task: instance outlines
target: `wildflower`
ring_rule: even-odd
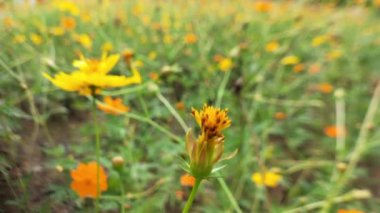
[[[157,53],[155,51],[151,51],[150,53],[149,51],[148,58],[151,60],[155,60],[157,57]]]
[[[169,44],[173,43],[173,37],[170,35],[165,35],[163,39],[163,41],[165,44]]]
[[[58,1],[57,7],[60,11],[64,12],[68,12],[73,15],[78,15],[79,13],[79,9],[76,4],[70,1]]]
[[[273,41],[269,42],[267,45],[266,43],[265,50],[268,52],[272,52],[270,53],[276,52],[279,48],[279,43],[276,41]]]
[[[188,44],[192,44],[196,43],[198,39],[196,35],[192,33],[188,33],[190,34],[187,34],[184,38],[185,43]]]
[[[97,105],[99,109],[103,111],[108,114],[116,115],[124,113],[129,111],[130,109],[122,103],[122,99],[121,98],[117,98],[113,99],[109,96],[107,96],[104,98],[104,102],[106,103],[100,103]]]
[[[8,17],[4,17],[3,21],[4,27],[9,29],[14,27],[15,25],[15,21],[11,18],[13,17],[6,16]]]
[[[380,8],[380,0],[373,0],[373,3],[375,7]]]
[[[282,120],[286,119],[287,115],[283,112],[276,112],[274,116],[275,119],[278,120]]]
[[[333,60],[340,58],[342,55],[342,51],[338,50],[333,50],[329,52],[328,52],[326,56],[328,58],[326,59]]]
[[[157,81],[159,78],[159,74],[156,73],[158,72],[151,72],[150,71],[149,76],[153,81]]]
[[[295,73],[299,73],[303,71],[305,67],[305,65],[301,63],[300,64],[296,64],[293,68],[293,70]]]
[[[299,58],[297,56],[291,55],[289,56],[287,56],[282,59],[281,62],[284,65],[294,65],[299,63]]]
[[[71,189],[75,191],[81,198],[86,198],[84,197],[93,198],[99,196],[97,188],[99,185],[99,192],[106,191],[108,187],[107,182],[107,177],[104,168],[100,166],[95,162],[90,162],[86,164],[81,162],[76,169],[71,171],[71,176],[73,180],[71,184]],[[97,180],[97,176],[98,166],[99,168],[99,180]]]
[[[73,66],[79,69],[69,74],[62,72],[60,72],[53,77],[43,72],[43,76],[52,82],[56,86],[66,91],[77,92],[82,95],[92,95],[92,94],[100,91],[101,89],[108,88],[120,87],[132,84],[136,84],[141,83],[141,77],[137,69],[132,68],[132,73],[133,75],[129,77],[113,75],[108,75],[108,74],[118,61],[120,56],[116,54],[109,56],[103,53],[101,60],[91,59],[87,59],[82,56],[80,60],[73,61]]]
[[[334,138],[345,135],[345,130],[338,127],[334,125],[329,125],[324,128],[324,131],[325,135],[331,138]]]
[[[64,29],[69,31],[75,29],[76,25],[76,22],[74,18],[72,17],[62,17],[61,20],[61,27],[64,28]]]
[[[220,60],[218,65],[220,70],[224,72],[231,70],[231,69],[233,65],[233,63],[231,59],[229,58],[223,58],[221,61]]]
[[[26,39],[25,35],[17,34],[19,35],[16,35],[14,36],[12,41],[17,44],[20,44],[25,42],[26,40]]]
[[[84,47],[87,49],[91,49],[92,47],[92,40],[89,35],[85,34],[78,34],[80,35],[75,35],[74,39],[78,42]]]
[[[266,13],[264,12],[268,12],[273,9],[272,8],[273,6],[271,2],[267,1],[259,1],[254,4],[254,9],[259,12]]]
[[[131,59],[133,58],[135,53],[134,52],[132,49],[125,49],[122,54],[123,58],[125,62],[125,63],[129,64]]]
[[[193,187],[195,183],[195,178],[192,176],[188,174],[185,174],[181,176],[180,181],[182,186],[188,186]]]
[[[337,213],[364,213],[364,212],[359,210],[353,209],[349,210],[343,209],[339,209]]]
[[[191,136],[190,130],[186,136],[186,146],[187,152],[190,158],[190,172],[195,178],[200,179],[207,178],[212,171],[213,165],[217,163],[220,159],[223,153],[224,149],[224,136],[221,131],[227,128],[231,125],[231,121],[226,114],[228,113],[227,109],[222,110],[222,109],[211,106],[207,106],[205,103],[202,110],[198,111],[192,108],[192,114],[201,129],[201,133],[196,141]]]
[[[251,180],[258,186],[262,186],[264,185],[272,188],[277,187],[282,178],[282,176],[274,172],[266,171],[264,173],[258,172],[253,173],[252,177],[251,175]]]
[[[50,29],[50,33],[54,35],[55,36],[62,36],[65,32],[64,28],[60,27],[54,27]]]
[[[30,40],[36,45],[40,45],[43,41],[41,36],[37,34],[33,33],[30,35]]]
[[[313,47],[317,47],[323,44],[328,41],[328,40],[330,37],[326,35],[319,35],[321,36],[314,37],[311,43],[311,44]]]
[[[116,156],[112,158],[112,163],[114,167],[119,167],[123,165],[124,163],[124,158],[121,156]]]
[[[64,169],[61,165],[57,165],[55,168],[57,172],[58,171],[60,173],[62,173]]]
[[[311,74],[315,74],[319,73],[321,68],[319,64],[317,63],[310,65],[309,69],[309,73]]]
[[[106,42],[102,45],[101,50],[102,48],[102,52],[109,52],[113,50],[114,48],[111,42]]]
[[[318,85],[318,90],[323,93],[327,94],[332,92],[333,90],[333,86],[331,84],[327,83],[322,83]]]
[[[183,109],[184,111],[185,106],[184,102],[180,101],[176,103],[175,106],[177,109],[182,111]]]

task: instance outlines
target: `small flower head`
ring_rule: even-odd
[[[189,131],[186,137],[186,147],[188,154],[190,158],[190,167],[189,169],[192,175],[196,178],[202,179],[208,177],[212,171],[213,167],[220,159],[223,153],[224,149],[224,136],[221,131],[225,129],[231,125],[231,121],[227,115],[227,109],[222,110],[222,109],[211,106],[204,105],[203,109],[199,111],[192,108],[192,114],[201,129],[201,132],[197,140],[194,139]]]
[[[185,174],[181,176],[180,181],[181,185],[184,186],[188,186],[193,187],[195,183],[195,178],[192,176],[188,174]]]
[[[256,172],[252,174],[251,180],[258,186],[260,186],[265,185],[265,186],[273,188],[277,186],[281,180],[282,178],[282,176],[274,172],[266,171],[262,173],[260,172]]]
[[[299,59],[298,57],[293,55],[290,55],[285,57],[281,60],[281,63],[284,65],[293,65],[298,64],[300,60]]]
[[[340,136],[344,136],[346,133],[345,129],[340,128],[334,125],[329,125],[324,128],[324,131],[325,135],[331,138],[335,138]]]
[[[106,103],[100,103],[97,105],[99,109],[108,114],[114,115],[118,115],[129,111],[130,109],[122,103],[122,99],[120,98],[113,98],[109,96],[107,96],[104,98],[104,102]]]
[[[195,34],[191,33],[187,34],[184,38],[184,40],[186,44],[193,44],[197,42],[198,40],[197,36]]]
[[[265,13],[266,12],[270,12],[268,11],[272,10],[273,5],[272,4],[270,1],[259,1],[254,4],[254,9],[259,12]]]
[[[231,70],[232,66],[233,68],[233,63],[231,59],[229,58],[222,58],[224,59],[220,60],[218,65],[220,70],[223,72],[225,72]]]
[[[98,165],[96,162],[91,162],[89,163],[80,163],[76,169],[71,171],[71,175],[72,179],[71,188],[73,190],[82,198],[88,197],[89,198],[94,198],[98,196],[97,189],[98,184],[99,186],[99,192],[106,191],[108,187],[107,182],[107,177],[105,171],[103,167],[99,166],[99,181],[97,181],[97,177]]]
[[[280,46],[278,42],[276,41],[273,41],[269,42],[267,45],[266,43],[265,49],[267,52],[271,52],[272,53],[277,51],[278,50]]]

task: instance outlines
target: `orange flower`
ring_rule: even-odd
[[[159,78],[159,74],[158,74],[155,72],[151,72],[150,71],[149,76],[153,81],[157,81]]]
[[[183,110],[185,109],[185,105],[184,102],[180,101],[175,104],[175,105],[177,109],[182,111]]]
[[[104,103],[98,104],[98,108],[108,114],[117,115],[126,112],[130,111],[130,109],[122,103],[122,99],[121,98],[117,98],[113,99],[111,97],[107,96],[104,99],[105,105]]]
[[[125,49],[122,54],[123,58],[125,62],[125,63],[129,64],[131,60],[134,56],[135,54],[133,50],[131,49]]]
[[[215,56],[214,54],[213,60],[216,62],[221,62],[219,61],[223,60],[224,57],[222,55],[218,54],[216,54]]]
[[[192,33],[190,33],[186,35],[184,39],[184,40],[186,44],[192,44],[196,43],[198,39],[196,35]]]
[[[327,83],[322,83],[318,85],[318,90],[323,93],[327,94],[332,92],[333,90],[333,86],[331,84]]]
[[[345,130],[343,129],[341,129],[334,125],[330,125],[324,128],[324,130],[325,135],[326,135],[331,138],[335,138],[339,136],[345,135]]]
[[[73,30],[76,26],[76,22],[74,18],[72,17],[62,17],[61,20],[61,25],[64,29],[69,30]]]
[[[77,169],[71,171],[71,176],[73,180],[71,184],[71,189],[78,193],[81,198],[89,197],[90,198],[94,198],[98,196],[97,189],[97,178],[98,164],[95,162],[90,162],[86,164],[81,162],[77,168]],[[108,187],[107,182],[107,177],[105,171],[103,167],[99,166],[99,192],[106,191]]]
[[[283,120],[288,116],[283,112],[276,112],[274,116],[275,119],[278,120]]]
[[[354,209],[350,210],[343,209],[339,209],[337,213],[365,213],[362,211]]]
[[[188,174],[184,174],[183,176],[182,174],[180,181],[182,186],[188,186],[193,187],[195,183],[195,177],[192,176]]]
[[[305,67],[304,64],[300,63],[301,64],[298,64],[293,67],[293,71],[296,73],[299,73],[303,71]]]
[[[316,64],[312,64],[309,68],[309,73],[311,74],[315,74],[319,73],[321,68],[319,64],[315,63]]]
[[[265,50],[268,52],[272,52],[272,53],[277,51],[278,50],[280,46],[278,42],[276,41],[272,41],[268,43],[267,43],[265,47]]]
[[[272,8],[273,6],[271,2],[267,1],[259,1],[255,3],[254,7],[256,11],[261,12],[269,12]]]

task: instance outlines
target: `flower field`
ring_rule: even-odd
[[[190,1],[168,0],[86,0],[80,1],[54,0],[16,1],[0,1],[0,153],[0,212],[234,212],[302,213],[307,212],[368,213],[380,211],[380,15],[380,0],[330,1],[307,1],[202,0]]]

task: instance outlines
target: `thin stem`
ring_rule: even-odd
[[[96,176],[97,193],[95,207],[95,212],[99,212],[99,204],[100,190],[99,179],[100,181],[100,137],[97,118],[97,109],[96,100],[94,96],[92,96],[93,107],[93,122],[94,132],[96,144],[96,153],[97,171]]]
[[[370,103],[365,117],[360,129],[359,135],[357,139],[356,144],[352,153],[350,157],[346,171],[332,184],[332,188],[327,196],[327,202],[323,204],[325,205],[321,212],[325,213],[329,212],[332,205],[332,201],[335,196],[340,193],[340,192],[344,186],[349,180],[361,156],[365,150],[365,147],[370,128],[373,123],[374,118],[378,109],[379,104],[380,100],[380,83],[378,83]]]
[[[225,90],[230,76],[231,71],[227,71],[224,75],[221,83],[219,88],[217,92],[217,95],[215,105],[218,107],[220,107]]]
[[[190,195],[182,212],[183,213],[188,213],[192,205],[193,201],[195,198],[195,196],[198,190],[200,184],[202,180],[203,179],[196,179]]]
[[[343,94],[337,94],[338,93],[343,93],[343,90],[337,90],[336,94],[336,125],[338,129],[339,134],[337,135],[336,154],[336,160],[341,162],[344,158],[345,146],[345,103]]]
[[[242,211],[239,206],[237,202],[229,189],[225,182],[223,178],[217,178],[217,179],[223,190],[227,196],[235,211],[239,213],[242,213]]]
[[[120,189],[121,197],[121,213],[125,213],[125,206],[124,208],[125,202],[124,203],[125,194],[124,185],[122,179],[122,173],[120,172],[118,172],[119,174]]]
[[[157,91],[156,96],[157,94],[158,99],[165,105],[170,112],[176,119],[179,123],[186,133],[189,128],[187,125],[178,113],[171,105],[167,99],[159,92],[161,91]]]

